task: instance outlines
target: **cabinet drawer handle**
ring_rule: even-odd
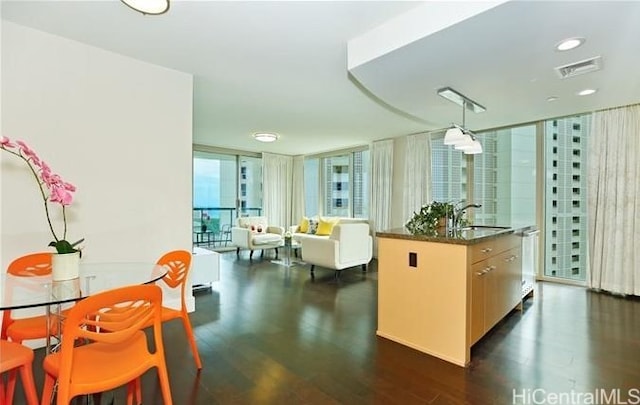
[[[483,271],[480,271],[475,273],[477,276],[482,276],[486,274],[487,273]]]
[[[488,253],[492,251],[492,248],[488,247],[486,248],[481,249],[481,252],[484,253]]]

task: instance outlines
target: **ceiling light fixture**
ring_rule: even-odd
[[[463,95],[447,87],[442,89],[438,90],[438,94],[462,107],[462,126],[453,123],[451,128],[446,131],[444,141],[444,145],[453,145],[454,149],[463,151],[466,154],[478,154],[483,152],[482,146],[474,133],[465,128],[465,113],[466,109],[478,112],[486,111],[487,109],[472,101]]]
[[[271,133],[257,133],[252,136],[257,140],[257,141],[269,143],[269,142],[273,142],[277,140],[279,138],[277,134]]]
[[[593,94],[597,92],[597,90],[595,89],[585,89],[583,90],[578,92],[577,95],[582,96],[592,95]]]
[[[565,51],[577,48],[581,45],[586,41],[585,38],[579,37],[575,37],[573,38],[569,38],[562,41],[557,44],[556,45],[556,50],[561,51]]]
[[[132,9],[146,15],[159,15],[165,13],[169,10],[170,4],[170,0],[121,0],[122,4],[123,3]]]
[[[458,92],[449,87],[438,89],[437,93],[442,97],[457,104],[462,107],[466,107],[472,111],[476,113],[480,113],[486,111],[486,108],[470,99]]]

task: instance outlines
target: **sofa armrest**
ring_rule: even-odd
[[[266,233],[272,233],[280,235],[284,235],[285,231],[284,232],[284,227],[278,226],[268,226],[266,231],[268,232]]]
[[[289,232],[292,234],[298,233],[299,231],[299,225],[293,225],[289,227]]]
[[[243,248],[249,248],[251,244],[251,231],[247,228],[235,227],[231,227],[231,240],[232,244],[238,247]]]
[[[302,238],[301,240],[302,260],[308,263],[331,268],[335,268],[337,264],[336,262],[339,255],[339,243],[338,241],[325,238]]]

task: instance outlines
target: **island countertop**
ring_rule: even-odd
[[[522,234],[535,229],[535,226],[527,225],[515,225],[507,227],[501,227],[502,229],[479,226],[474,227],[474,229],[462,230],[447,233],[444,229],[438,229],[428,234],[413,234],[405,228],[397,228],[376,232],[376,236],[380,238],[403,239],[408,240],[441,243],[465,245],[472,245],[477,243],[509,234]]]

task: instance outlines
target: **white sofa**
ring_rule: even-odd
[[[265,249],[275,249],[275,253],[276,259],[278,254],[278,247],[283,245],[284,228],[279,226],[269,226],[267,217],[261,216],[255,216],[253,217],[241,217],[237,219],[236,226],[231,228],[231,238],[232,244],[236,246],[238,257],[241,249],[246,249],[250,250],[250,259],[251,261],[254,250],[260,250],[263,257]]]
[[[302,239],[306,238],[317,239],[328,239],[330,235],[320,235],[303,232],[300,232],[300,225],[294,225],[290,227],[290,231],[294,240],[300,243]],[[338,224],[355,223],[359,223],[368,224],[368,220],[363,218],[341,217],[321,217],[324,219],[334,222]],[[319,220],[318,216],[311,219]],[[368,232],[371,234],[371,231]]]
[[[312,279],[314,275],[315,266],[319,266],[335,270],[335,277],[338,278],[341,270],[352,267],[361,266],[364,273],[367,268],[367,264],[371,261],[373,248],[373,241],[368,223],[346,223],[340,222],[334,226],[330,235],[326,237],[311,237],[314,235],[306,235],[300,239],[302,251],[302,258],[304,262],[311,265],[310,272]]]

